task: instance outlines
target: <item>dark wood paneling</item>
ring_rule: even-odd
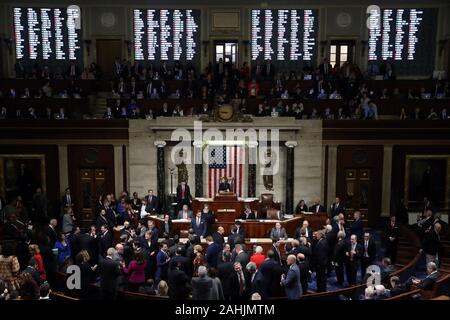
[[[53,139],[78,139],[111,140],[119,139],[122,140],[128,140],[128,121],[124,120],[5,120],[0,121],[0,139]]]
[[[345,171],[347,168],[370,169],[370,188],[368,218],[369,225],[375,225],[377,222],[381,212],[382,179],[383,171],[383,146],[379,145],[372,145],[356,146],[350,145],[348,146],[338,146],[337,153],[336,193],[336,196],[343,198],[345,203]]]
[[[58,149],[56,145],[0,145],[0,154],[9,154],[26,155],[43,154],[45,157],[45,170],[47,194],[49,205],[48,212],[50,217],[56,215],[57,209],[59,206],[59,162]]]
[[[78,215],[80,210],[79,203],[82,198],[82,192],[80,184],[80,178],[79,174],[81,169],[105,169],[105,193],[115,193],[114,151],[113,146],[111,145],[68,145],[68,159],[69,181],[69,186],[73,195],[74,195],[77,200],[75,204],[75,211]]]
[[[431,145],[427,146],[396,146],[393,148],[392,159],[392,178],[391,201],[391,212],[396,213],[401,201],[404,197],[405,183],[405,177],[406,155],[446,155],[450,154],[450,145],[444,146],[436,146]]]

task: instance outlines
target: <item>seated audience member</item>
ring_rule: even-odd
[[[390,297],[394,297],[401,294],[406,292],[407,290],[401,284],[400,278],[397,276],[392,276],[389,281],[391,288],[389,291],[389,293]]]
[[[429,262],[427,265],[427,275],[424,279],[420,279],[415,277],[411,277],[405,282],[404,287],[405,287],[410,291],[412,286],[413,286],[423,290],[432,290],[436,282],[439,278],[440,277],[440,273],[438,272],[436,264],[433,262]]]
[[[164,297],[168,297],[168,292],[169,288],[167,282],[163,280],[161,280],[160,282],[159,280],[157,296]]]
[[[32,258],[31,258],[29,262],[27,267],[21,272],[24,273],[28,273],[36,283],[39,287],[43,282],[39,273],[37,269],[38,269],[38,263],[36,259]]]
[[[392,264],[391,263],[391,259],[388,257],[384,257],[381,262],[381,280],[382,282],[386,282],[387,280],[393,272],[397,271],[396,270],[395,266]]]
[[[302,200],[300,200],[296,207],[295,212],[297,214],[303,213],[304,212],[308,212],[308,207],[307,207],[305,202],[302,198]]]
[[[246,203],[244,212],[240,215],[240,219],[243,220],[252,219],[256,219],[255,213],[253,212],[248,204],[247,205]]]
[[[286,230],[286,229],[281,227],[281,223],[280,222],[276,222],[275,227],[271,229],[270,236],[271,239],[277,238],[278,239],[287,239],[288,237]]]
[[[188,205],[183,205],[182,210],[179,211],[177,218],[180,219],[188,220],[192,219],[192,212],[193,211],[189,210]]]

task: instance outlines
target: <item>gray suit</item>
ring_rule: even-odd
[[[243,251],[241,252],[235,256],[234,261],[240,263],[243,268],[245,268],[249,261],[249,259],[248,254]]]
[[[271,231],[270,236],[271,239],[277,238],[280,239],[287,239],[288,237],[287,233],[285,229],[286,228],[280,228],[279,230],[274,227]]]
[[[282,280],[282,283],[285,288],[286,295],[289,300],[293,300],[300,299],[302,295],[302,288],[300,280],[300,271],[297,265],[298,264],[292,264],[289,269],[284,280]]]
[[[187,219],[191,220],[191,219],[193,216],[192,211],[188,210],[187,213]],[[184,211],[180,210],[177,217],[179,219],[183,219],[183,212]]]
[[[210,277],[206,276],[204,277],[193,277],[191,281],[192,293],[192,299],[195,300],[208,300],[210,296],[213,285],[212,279]]]

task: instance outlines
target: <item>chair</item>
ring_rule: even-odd
[[[263,194],[261,194],[261,205],[266,208],[268,209],[272,208],[274,203],[273,198],[274,198],[273,194],[267,193]]]
[[[279,211],[276,209],[270,209],[268,210],[267,211],[267,219],[272,220],[278,220],[280,219],[279,215]]]

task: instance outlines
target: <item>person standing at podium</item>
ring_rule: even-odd
[[[190,193],[190,188],[187,184],[186,181],[182,181],[177,187],[176,192],[177,196],[176,197],[179,211],[181,209],[183,205],[187,205],[190,207],[192,200],[191,191]]]
[[[231,187],[229,183],[226,178],[227,177],[222,177],[219,184],[219,193],[222,192],[229,192],[231,191]]]

